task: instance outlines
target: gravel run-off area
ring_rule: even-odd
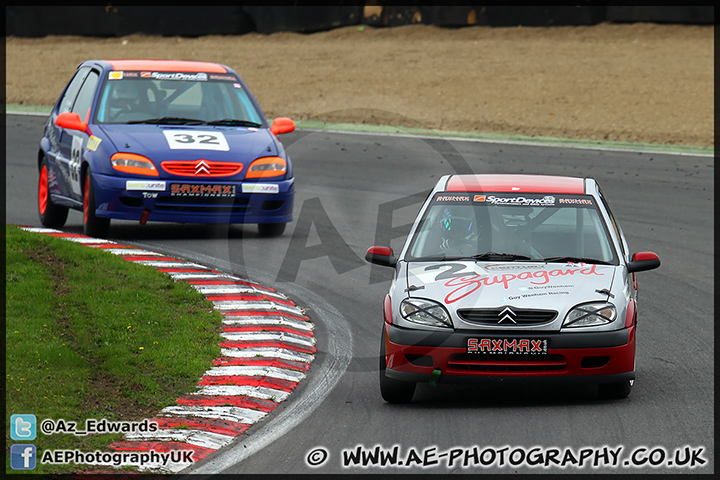
[[[465,132],[704,147],[714,146],[714,26],[603,23],[595,26],[536,28],[496,28],[476,26],[452,29],[420,25],[390,28],[348,27],[312,34],[280,33],[264,35],[254,33],[238,36],[165,37],[138,35],[110,38],[59,36],[36,38],[6,37],[6,104],[26,106],[52,105],[80,62],[89,59],[153,58],[220,62],[238,70],[270,119],[285,115],[297,121],[333,122],[425,128],[441,132]]]

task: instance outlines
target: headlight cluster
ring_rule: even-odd
[[[403,318],[411,322],[426,326],[443,327],[452,327],[452,323],[449,315],[445,308],[439,303],[428,300],[413,298],[406,298],[401,303],[400,308],[400,312]]]
[[[272,157],[265,157],[254,160],[248,169],[246,176],[246,178],[265,178],[283,175],[287,172],[287,163],[283,158],[274,156]]]
[[[575,306],[567,315],[563,323],[563,327],[569,328],[599,326],[610,323],[616,319],[617,315],[616,309],[613,304],[605,302],[594,302]]]
[[[151,176],[159,176],[157,169],[151,160],[141,155],[121,152],[114,154],[111,158],[112,167],[116,170],[126,173]]]

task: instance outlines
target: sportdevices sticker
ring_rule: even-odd
[[[226,139],[221,132],[202,130],[164,130],[163,132],[170,148],[175,149],[213,150],[220,151],[229,151],[229,147]]]
[[[553,206],[557,203],[555,197],[551,195],[547,195],[541,198],[530,197],[528,196],[506,195],[501,196],[497,195],[475,195],[473,198],[475,202],[483,202],[495,205],[531,206]]]

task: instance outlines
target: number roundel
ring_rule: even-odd
[[[229,151],[229,147],[225,136],[220,132],[201,130],[189,130],[167,129],[163,133],[168,143],[169,148],[174,149],[218,150],[219,151]]]

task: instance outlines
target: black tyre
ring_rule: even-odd
[[[379,362],[379,376],[381,396],[387,403],[408,403],[412,401],[416,387],[416,382],[410,382],[402,381],[390,378],[385,375],[386,368],[384,334],[381,343]]]
[[[258,229],[260,237],[274,237],[282,235],[286,227],[286,223],[268,223],[264,224],[258,224]]]
[[[68,214],[68,208],[54,204],[50,196],[48,178],[48,168],[46,158],[41,162],[38,186],[38,208],[40,221],[43,226],[50,228],[61,228],[66,222]]]
[[[629,380],[611,383],[598,384],[599,397],[603,399],[623,399],[628,397],[633,386]]]
[[[97,217],[95,214],[96,207],[95,198],[90,169],[88,168],[85,175],[84,184],[83,207],[83,230],[84,234],[91,237],[102,238],[107,237],[109,231],[110,219]]]

